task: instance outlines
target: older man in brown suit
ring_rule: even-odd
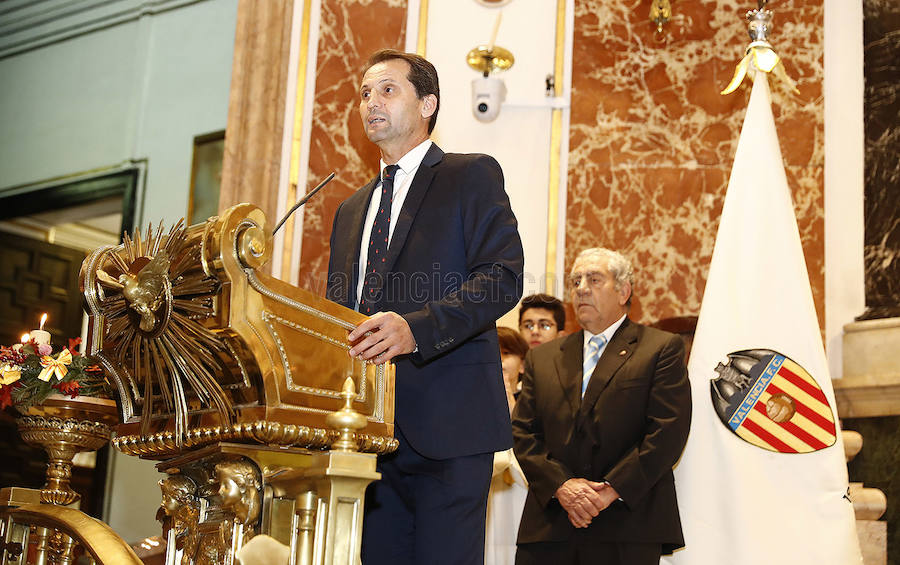
[[[597,247],[583,251],[576,260],[568,281],[573,307],[583,330],[532,349],[526,358],[523,386],[513,417],[514,451],[529,482],[529,492],[519,530],[516,564],[584,564],[641,565],[658,564],[660,555],[684,546],[672,470],[684,447],[690,426],[691,401],[682,341],[678,336],[634,323],[626,317],[632,294],[633,272],[630,263],[618,253]]]

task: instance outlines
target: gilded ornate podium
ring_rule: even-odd
[[[365,316],[267,275],[261,270],[272,255],[272,235],[263,212],[250,204],[239,204],[202,224],[152,230],[126,238],[123,244],[96,249],[82,265],[81,282],[89,323],[86,353],[97,359],[114,388],[121,421],[111,442],[123,453],[157,461],[157,468],[165,474],[159,485],[162,501],[157,515],[168,543],[167,564],[230,564],[252,538],[263,533],[290,548],[290,564],[358,563],[364,490],[378,475],[375,471],[375,455],[397,449],[393,436],[394,374],[391,363],[375,364],[349,358],[347,335]],[[0,502],[21,515],[30,500],[20,492]],[[65,525],[44,522],[40,525],[60,529],[74,541],[80,534]],[[66,562],[64,554],[49,552],[45,562]],[[4,544],[10,542],[15,523],[7,519]],[[18,528],[20,554],[25,534]],[[3,563],[25,563],[3,557]]]

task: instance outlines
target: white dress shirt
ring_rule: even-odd
[[[398,217],[409,190],[412,181],[425,155],[432,145],[432,141],[428,139],[412,149],[397,161],[398,168],[394,175],[393,198],[391,205],[388,244],[389,248]],[[380,188],[382,182],[380,179],[372,193],[364,224],[361,241],[356,292],[356,303],[359,304],[363,288],[370,236],[380,202],[381,194]],[[380,160],[380,176],[387,165],[384,161]]]
[[[584,334],[583,347],[583,360],[589,353],[589,343],[591,339],[597,335],[603,335],[606,339],[605,343],[599,348],[598,355],[598,359],[601,357],[606,347],[613,336],[625,320],[626,315],[624,315],[599,334],[593,334],[585,329],[583,333]]]

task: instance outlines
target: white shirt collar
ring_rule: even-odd
[[[400,169],[404,174],[408,174],[419,166],[433,143],[430,139],[427,139],[416,146],[399,159],[397,163]],[[380,171],[383,171],[387,165],[381,158],[380,161]]]
[[[599,334],[591,334],[586,328],[583,332],[584,336],[583,343],[583,348],[587,348],[590,339],[598,335],[603,335],[606,339],[606,343],[609,343],[613,336],[622,324],[627,316],[627,314],[623,314],[619,319]]]

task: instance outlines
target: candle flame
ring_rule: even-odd
[[[44,325],[46,321],[48,316],[47,313],[43,313],[42,317],[41,317],[39,329],[42,330],[44,329]]]
[[[30,334],[28,333],[26,333],[21,336],[21,343],[28,343],[30,340]]]

